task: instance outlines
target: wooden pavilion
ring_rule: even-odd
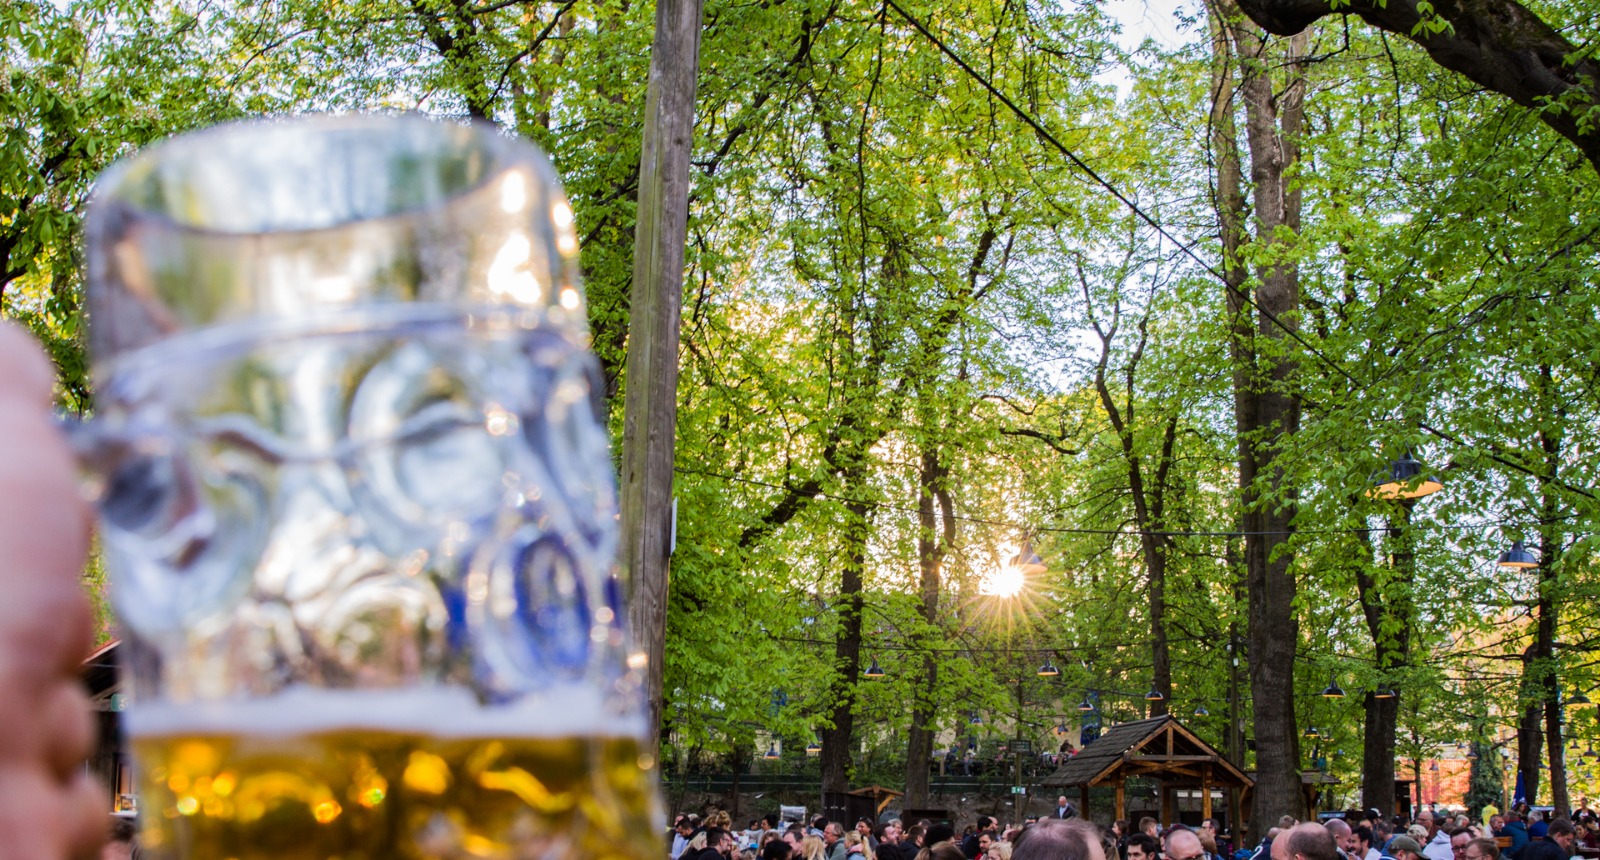
[[[1201,801],[1200,818],[1213,818],[1212,789],[1222,789],[1227,793],[1228,827],[1237,831],[1240,820],[1237,813],[1240,791],[1254,787],[1253,780],[1170,715],[1114,725],[1068,760],[1040,784],[1059,789],[1078,787],[1081,813],[1088,817],[1090,788],[1109,785],[1115,789],[1115,819],[1127,818],[1126,780],[1135,776],[1155,781],[1159,798],[1159,818],[1164,825],[1178,821],[1178,790],[1197,789]]]

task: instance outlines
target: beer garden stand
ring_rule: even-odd
[[[1127,818],[1126,782],[1131,776],[1157,780],[1162,824],[1178,821],[1176,789],[1199,789],[1202,818],[1213,817],[1211,789],[1226,789],[1228,828],[1239,828],[1238,802],[1242,791],[1253,788],[1253,780],[1170,715],[1114,725],[1067,760],[1040,784],[1057,789],[1078,787],[1081,813],[1089,817],[1089,789],[1109,785],[1115,788],[1115,819]]]

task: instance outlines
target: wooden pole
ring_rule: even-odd
[[[620,496],[623,557],[629,577],[629,619],[636,643],[648,660],[643,691],[649,704],[650,748],[657,746],[661,721],[666,603],[673,523],[673,478],[679,337],[688,210],[689,175],[701,22],[701,0],[658,0],[643,130],[626,370]]]
[[[1115,820],[1121,820],[1126,818],[1125,792],[1125,782],[1123,778],[1119,777],[1116,783],[1115,790]]]
[[[1213,816],[1213,810],[1211,792],[1211,765],[1206,765],[1202,771],[1201,789],[1202,793],[1202,821],[1209,819]]]

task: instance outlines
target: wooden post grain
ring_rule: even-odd
[[[701,0],[658,0],[643,131],[627,355],[620,494],[623,559],[630,576],[629,616],[636,643],[649,660],[644,689],[649,705],[651,748],[658,742],[662,708],[664,637],[673,505],[673,478],[679,338],[688,209],[689,178],[701,20]]]

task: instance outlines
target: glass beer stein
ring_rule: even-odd
[[[553,171],[537,149],[487,127],[370,115],[237,123],[173,139],[114,166],[99,182],[86,222],[89,328],[98,413],[82,431],[122,638],[127,732],[135,753],[144,856],[190,860],[399,860],[403,858],[656,858],[663,826],[639,693],[640,665],[631,662],[619,574],[614,480],[577,272],[573,216]]]

